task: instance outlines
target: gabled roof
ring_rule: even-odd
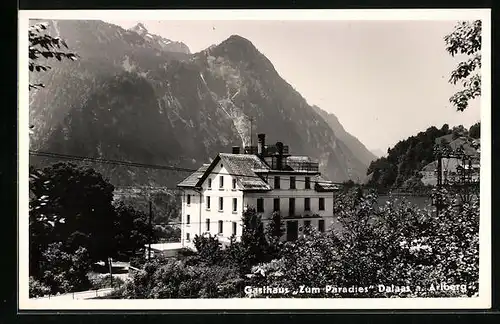
[[[204,164],[196,171],[183,180],[183,181],[176,186],[181,187],[189,187],[193,188],[196,187],[200,179],[203,175],[210,165],[211,164]]]
[[[219,157],[222,163],[232,176],[235,176],[237,180],[244,190],[271,190],[271,188],[264,180],[260,178],[256,172],[265,172],[269,171],[269,167],[257,156],[252,154],[236,154],[220,153]]]
[[[235,177],[243,190],[271,190],[271,187],[255,172],[265,172],[269,171],[269,167],[258,157],[252,154],[238,154],[220,153],[211,163],[203,166],[180,183],[177,185],[180,187],[185,187],[198,188],[208,176],[218,163],[222,163],[227,170],[229,174]]]

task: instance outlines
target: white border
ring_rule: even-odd
[[[19,11],[19,46],[18,50],[19,58],[19,108],[18,169],[19,197],[25,197],[26,200],[19,198],[19,244],[19,310],[72,310],[85,309],[104,310],[108,309],[119,310],[201,310],[220,309],[227,310],[250,309],[264,310],[269,309],[454,309],[485,309],[491,307],[491,130],[491,9],[419,10],[390,10],[174,10],[141,10],[142,20],[350,20],[354,21],[365,20],[468,20],[479,19],[483,20],[482,55],[481,140],[481,195],[479,297],[473,298],[418,298],[408,299],[402,298],[346,299],[187,299],[155,300],[85,300],[59,301],[28,298],[28,208],[27,200],[29,196],[28,176],[29,158],[28,106],[29,102],[28,46],[27,31],[29,19],[35,18],[50,19],[105,19],[111,17],[122,20],[137,20],[137,10],[121,10]]]

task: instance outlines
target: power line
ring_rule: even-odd
[[[92,162],[125,166],[137,167],[142,168],[164,170],[193,173],[198,171],[198,169],[185,168],[172,166],[158,165],[123,161],[89,157],[72,155],[38,151],[31,150],[28,152],[32,155],[45,157],[52,158],[72,160],[76,160],[84,162]],[[241,177],[263,179],[259,176],[255,175],[251,175],[232,173],[218,173],[218,175],[240,176]],[[342,185],[342,183],[330,181],[318,181],[308,180],[311,182],[322,184],[327,184]],[[296,179],[295,182],[306,182],[306,180]]]
[[[184,168],[172,166],[158,165],[149,164],[108,159],[88,157],[56,153],[39,151],[30,150],[29,153],[33,155],[52,158],[59,158],[63,159],[84,161],[101,163],[105,164],[109,164],[129,166],[143,168],[155,169],[176,171],[181,172],[194,172],[198,170],[188,168]]]
[[[177,172],[187,172],[191,173],[198,172],[198,169],[187,168],[172,166],[150,164],[115,160],[72,155],[30,150],[29,153],[33,155],[51,158],[72,160],[76,160],[86,162],[90,162],[134,167],[150,169],[165,170]],[[117,186],[116,189],[139,189],[172,191],[173,190],[182,191],[182,188],[170,188],[158,186],[141,186],[137,187],[131,186]],[[253,178],[262,179],[262,177],[255,175],[251,175],[232,173],[219,173],[219,175],[238,176],[249,178]],[[309,182],[328,185],[343,185],[343,183],[330,181],[319,181],[309,180]],[[394,187],[386,190],[390,191],[408,188],[402,187]],[[376,185],[368,186],[364,185],[364,188],[369,189],[378,189]],[[295,181],[300,183],[307,182],[305,179],[295,179]],[[171,194],[171,196],[177,196],[177,194]]]

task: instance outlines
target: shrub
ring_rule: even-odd
[[[104,288],[118,288],[124,285],[125,281],[120,278],[121,277],[113,276],[112,281],[110,275],[89,274],[89,280],[91,284],[91,289],[95,289],[96,290]]]
[[[30,276],[29,279],[29,296],[30,298],[34,298],[43,297],[50,294],[51,290],[48,286],[41,282],[35,279],[34,277]]]

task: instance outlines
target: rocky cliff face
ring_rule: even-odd
[[[49,33],[65,38],[70,49],[81,57],[77,62],[48,62],[52,69],[43,73],[33,73],[31,81],[44,83],[47,87],[30,92],[30,120],[35,126],[30,148],[37,150],[151,164],[176,165],[185,168],[195,168],[207,162],[219,152],[229,152],[232,145],[249,145],[249,119],[253,117],[254,133],[267,133],[267,143],[284,141],[294,154],[309,155],[320,160],[320,166],[325,176],[338,181],[365,177],[367,166],[343,141],[313,107],[309,106],[301,95],[280,77],[269,60],[256,49],[249,40],[234,35],[220,44],[192,55],[186,45],[149,34],[141,24],[129,30],[100,21],[51,21]],[[135,168],[112,165],[96,165],[97,169],[105,174],[115,184],[121,186],[151,184],[172,186],[188,173],[146,168]]]

